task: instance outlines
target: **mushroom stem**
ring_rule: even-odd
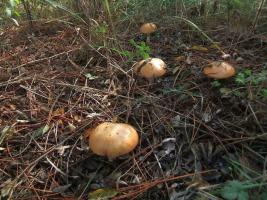
[[[147,35],[146,42],[146,43],[150,43],[150,35]]]
[[[149,84],[149,86],[153,84],[154,82],[154,77],[150,77],[152,78],[148,78]]]
[[[153,89],[154,77],[146,79],[148,80],[147,90],[149,91],[152,87]]]

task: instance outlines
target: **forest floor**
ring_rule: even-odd
[[[10,196],[15,199],[87,199],[89,192],[92,200],[98,195],[110,196],[115,199],[209,199],[224,196],[223,191],[227,193],[226,181],[237,181],[241,184],[261,184],[266,180],[267,132],[267,41],[266,36],[253,34],[243,35],[232,32],[225,26],[217,26],[208,33],[230,57],[228,61],[236,66],[237,76],[221,81],[215,81],[204,76],[202,70],[209,62],[221,60],[222,53],[204,40],[199,33],[186,28],[161,27],[152,37],[149,44],[151,57],[161,57],[168,65],[168,73],[149,86],[147,81],[135,76],[131,69],[142,50],[129,44],[129,39],[134,39],[137,45],[145,38],[139,34],[118,36],[124,51],[106,47],[95,48],[87,31],[81,27],[55,22],[44,22],[34,25],[35,36],[27,34],[27,26],[6,28],[0,35],[0,189],[2,198]],[[136,128],[140,136],[140,142],[134,151],[111,162],[106,158],[97,156],[90,151],[84,133],[86,129],[94,127],[100,122],[111,121],[128,122]],[[259,199],[267,194],[267,189],[263,186],[254,191],[253,195]],[[134,52],[134,56],[130,58],[124,56],[124,52]],[[252,190],[241,190],[248,195]]]

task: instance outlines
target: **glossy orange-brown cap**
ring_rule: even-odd
[[[154,23],[147,23],[143,24],[140,28],[140,32],[146,34],[150,34],[156,31],[157,27]]]
[[[236,71],[234,67],[230,64],[226,62],[222,62],[216,61],[211,63],[207,66],[204,68],[203,73],[207,76],[211,78],[218,79],[226,79],[231,77],[235,75]]]
[[[119,156],[126,154],[130,152],[137,146],[139,139],[138,133],[136,131],[131,125],[123,123],[104,122],[99,125],[96,128],[92,129],[88,129],[89,133],[87,133],[89,136],[89,146],[94,153],[101,156],[106,156],[111,160]]]
[[[148,58],[150,59],[143,60],[138,63],[134,66],[134,70],[136,74],[147,79],[151,79],[163,76],[166,72],[167,71],[167,67],[165,63],[161,59],[157,58]]]

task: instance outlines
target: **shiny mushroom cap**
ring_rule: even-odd
[[[235,75],[236,71],[234,67],[228,63],[226,62],[220,62],[216,61],[209,64],[209,65],[204,68],[203,73],[207,76],[211,78],[218,79],[226,79],[231,77]]]
[[[96,128],[88,130],[89,134],[87,133],[89,136],[89,145],[92,151],[96,154],[102,156],[106,156],[111,160],[117,157],[128,153],[134,149],[137,145],[138,143],[139,137],[136,131],[131,125],[123,123],[104,122],[97,126]]]
[[[156,31],[157,27],[154,23],[147,23],[143,24],[140,28],[140,32],[146,34],[150,34]]]
[[[167,67],[165,63],[161,59],[157,58],[148,58],[150,59],[143,60],[139,62],[134,66],[134,70],[136,74],[149,80],[150,79],[151,79],[163,76],[166,72],[167,71]]]

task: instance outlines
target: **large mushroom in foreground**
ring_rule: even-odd
[[[147,23],[143,24],[140,28],[140,32],[147,35],[147,40],[146,40],[149,44],[150,40],[150,34],[154,33],[157,29],[157,26],[153,23]]]
[[[164,61],[158,58],[147,58],[149,59],[142,60],[136,64],[134,66],[134,72],[139,76],[145,78],[151,83],[155,80],[153,79],[163,76],[167,71],[167,66]]]
[[[204,67],[203,73],[208,77],[210,78],[219,79],[226,79],[231,77],[235,75],[236,71],[234,67],[230,64],[226,62],[223,62],[217,61],[209,64],[208,66]]]
[[[137,146],[139,139],[138,133],[137,132],[131,125],[124,123],[103,122],[99,125],[96,128],[87,130],[86,136],[87,134],[89,138],[89,146],[92,151],[96,154],[100,156],[106,156],[111,160],[112,160],[119,156],[126,154],[130,152]]]

